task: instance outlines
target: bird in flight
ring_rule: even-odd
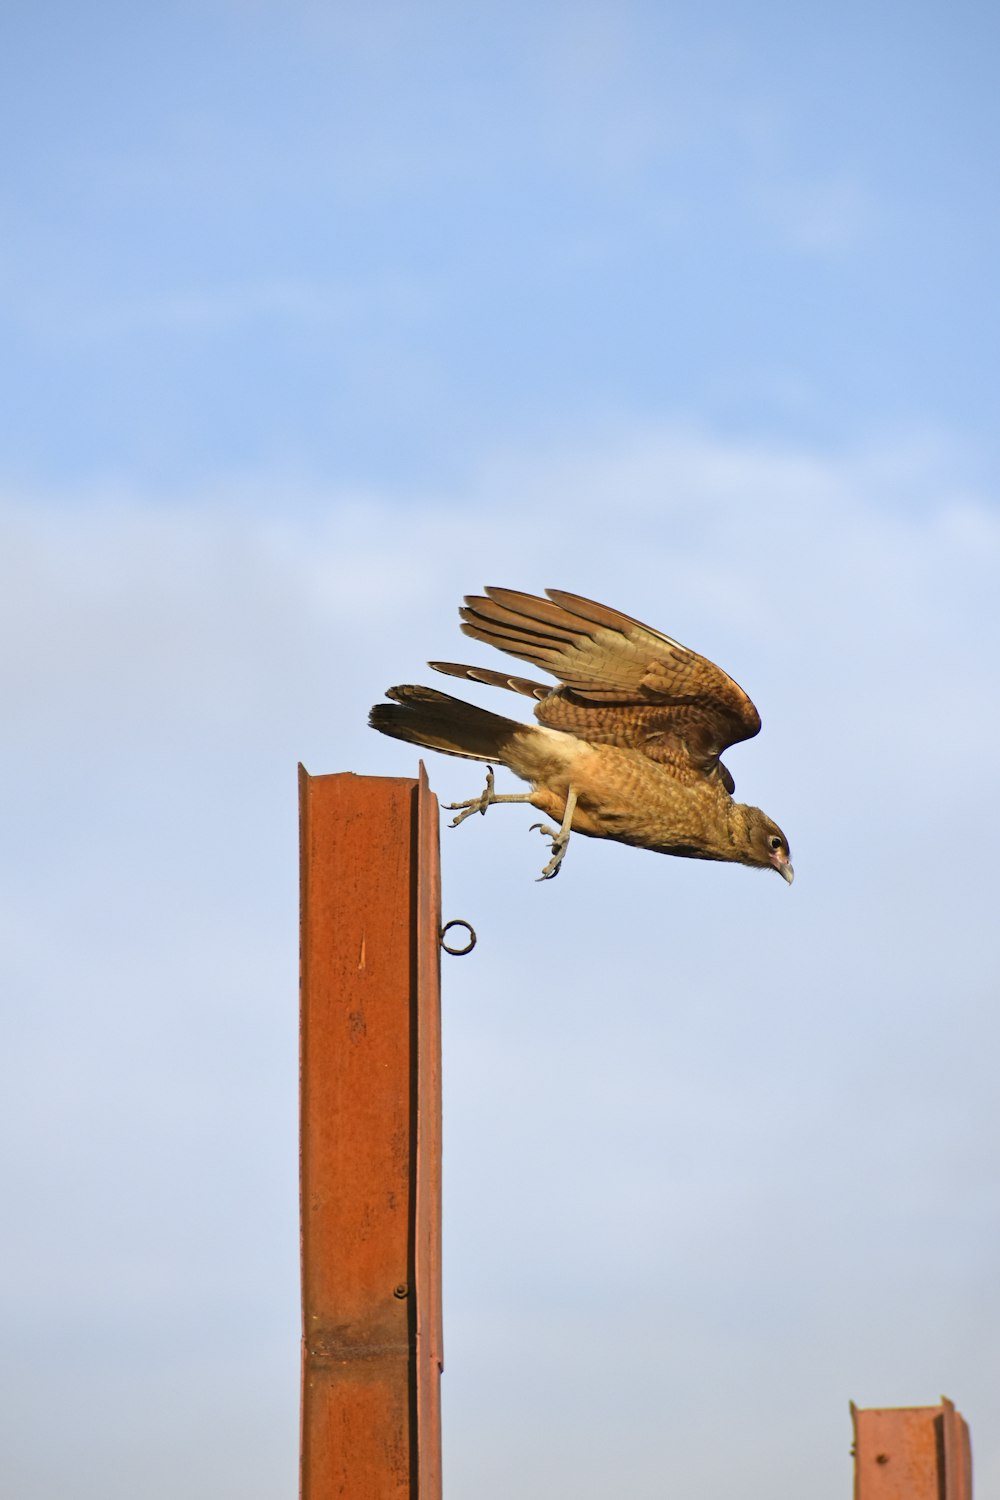
[[[428,687],[405,685],[387,689],[388,702],[373,706],[368,723],[382,733],[445,753],[488,763],[486,787],[479,796],[448,807],[457,814],[452,827],[498,803],[530,803],[559,826],[536,825],[553,845],[540,879],[558,874],[572,831],[680,857],[732,862],[775,871],[790,883],[794,877],[788,842],[780,828],[759,809],[734,801],[734,781],[719,757],[727,747],[757,735],[762,722],[747,694],[719,666],[627,615],[571,593],[549,588],[544,598],[504,588],[487,587],[483,596],[467,596],[460,612],[463,633],[541,668],[557,680],[556,687],[491,669],[446,662],[429,662],[436,671],[469,681],[503,688],[536,700],[536,726],[506,718]],[[505,765],[532,788],[524,794],[502,794],[494,790],[493,763]]]

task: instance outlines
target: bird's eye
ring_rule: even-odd
[[[769,846],[772,850],[776,851],[782,848],[782,839],[775,835],[770,837],[769,842]]]

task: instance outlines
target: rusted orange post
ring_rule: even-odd
[[[855,1473],[854,1500],[972,1500],[971,1450],[968,1426],[951,1401],[943,1397],[940,1406],[917,1408],[859,1409],[851,1404],[854,1433]]]
[[[442,1360],[440,1257],[440,1163],[441,1135],[439,970],[440,896],[437,805],[421,765],[419,781],[338,774],[312,777],[300,767],[301,896],[301,1208],[303,1304],[301,1500],[440,1500],[439,1378]]]

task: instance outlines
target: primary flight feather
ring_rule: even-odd
[[[454,825],[498,802],[528,802],[559,823],[558,829],[542,827],[552,839],[552,854],[542,878],[557,874],[572,831],[678,856],[734,862],[775,871],[790,883],[793,877],[788,842],[779,828],[760,809],[733,801],[734,781],[719,757],[727,747],[758,734],[761,720],[747,694],[721,669],[669,637],[624,614],[571,593],[550,589],[544,598],[490,586],[482,596],[467,596],[460,613],[464,633],[544,670],[558,681],[555,687],[495,670],[444,662],[429,664],[446,675],[504,688],[535,699],[537,726],[510,720],[425,686],[398,686],[386,690],[391,701],[372,708],[369,723],[384,734],[461,757],[503,764],[532,786],[529,793],[496,794],[491,767],[483,794],[459,805]]]

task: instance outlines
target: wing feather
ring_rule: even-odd
[[[463,633],[542,668],[561,684],[543,696],[540,685],[483,671],[478,680],[491,681],[541,699],[536,713],[541,722],[595,743],[613,743],[633,748],[666,765],[689,769],[720,781],[731,792],[733,780],[718,758],[725,747],[754,736],[760,729],[759,714],[746,693],[722,669],[672,638],[619,611],[567,591],[548,589],[545,598],[491,585],[482,596],[467,596],[460,610]],[[445,666],[443,670],[475,679],[477,669]]]
[[[548,697],[552,690],[548,685],[494,670],[446,662],[433,661],[428,663],[433,669],[450,676],[491,686],[504,688],[538,700]]]

